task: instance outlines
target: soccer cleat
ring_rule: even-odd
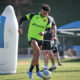
[[[40,69],[41,72],[45,70],[49,70],[45,68],[44,67],[41,71]]]
[[[57,64],[60,66],[62,66],[62,64],[60,63]]]
[[[53,67],[49,68],[49,71],[52,71],[56,69],[56,65],[53,69]]]
[[[42,77],[42,75],[40,71],[36,72],[36,75],[40,77],[41,79]]]
[[[30,79],[34,78],[33,77],[32,75],[33,73],[29,71],[27,71],[27,75],[28,74]]]
[[[47,68],[43,68],[43,70],[49,70]]]

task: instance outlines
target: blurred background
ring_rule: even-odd
[[[18,21],[19,21],[20,17],[26,15],[28,13],[30,13],[39,12],[41,8],[42,4],[46,3],[50,5],[51,7],[51,11],[49,15],[53,17],[56,23],[57,27],[58,28],[66,24],[73,23],[71,22],[79,21],[80,19],[80,0],[0,0],[0,14],[2,13],[7,5],[12,5],[14,8]],[[75,57],[76,56],[78,57],[80,54],[80,36],[75,35],[65,34],[58,33],[58,37],[59,39],[58,44],[59,46],[60,56],[66,55],[64,56],[71,56]],[[23,24],[23,29],[24,33],[19,36],[19,50],[18,52],[21,56],[21,54],[28,55],[28,51],[30,52],[31,49],[27,49],[30,47],[27,40],[27,34],[29,22],[28,21]],[[80,31],[77,32],[80,33]],[[80,29],[80,24],[79,27]]]

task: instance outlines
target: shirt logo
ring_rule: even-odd
[[[46,22],[46,19],[44,19],[43,22]]]
[[[36,24],[36,23],[31,24],[37,27],[44,28],[45,28],[45,26]]]

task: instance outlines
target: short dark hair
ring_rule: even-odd
[[[46,11],[50,12],[50,10],[51,10],[49,5],[47,4],[42,4],[42,9]]]

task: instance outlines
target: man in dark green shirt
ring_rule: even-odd
[[[33,78],[32,73],[34,66],[36,66],[36,74],[40,77],[42,77],[42,75],[39,69],[39,60],[40,50],[42,46],[43,35],[45,34],[45,30],[46,28],[50,28],[51,26],[51,24],[49,18],[47,17],[49,12],[50,12],[50,8],[49,5],[45,4],[43,4],[42,7],[41,11],[38,13],[28,14],[23,17],[19,20],[19,30],[18,31],[21,35],[23,31],[22,30],[22,25],[21,25],[23,21],[29,20],[30,21],[28,33],[28,40],[30,44],[32,49],[33,49],[33,54],[34,52],[33,57],[30,68],[28,72],[29,76],[29,78]]]

